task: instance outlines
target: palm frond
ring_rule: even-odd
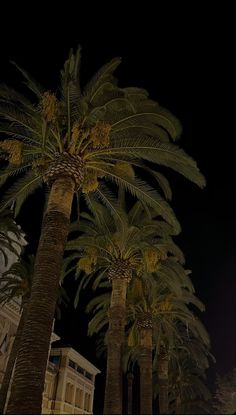
[[[130,192],[134,196],[148,205],[154,209],[156,209],[161,216],[176,229],[180,230],[180,226],[175,216],[173,211],[165,200],[152,188],[146,183],[140,179],[133,180],[132,178],[128,177],[123,177],[119,175],[110,169],[100,168],[95,169],[99,171],[106,175],[106,178],[114,182],[119,186],[124,188]]]
[[[86,100],[89,104],[92,104],[96,96],[107,83],[114,83],[114,78],[113,73],[118,66],[121,62],[121,58],[114,58],[108,63],[103,66],[102,67],[87,84],[84,89],[84,96]]]
[[[23,76],[24,77],[26,81],[25,83],[30,90],[40,99],[42,94],[44,91],[42,87],[34,80],[33,79],[28,73],[13,61],[11,61],[11,62]]]
[[[35,176],[34,172],[29,171],[22,177],[18,179],[4,195],[0,207],[0,211],[4,210],[7,207],[13,203],[11,202],[16,202],[15,207],[15,216],[17,216],[19,212],[22,205],[28,196],[38,188],[42,183],[41,175]]]

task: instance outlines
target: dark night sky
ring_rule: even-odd
[[[89,4],[87,10],[59,9],[50,14],[44,7],[28,10],[27,16],[22,8],[1,16],[1,80],[16,84],[15,71],[9,64],[10,58],[32,73],[44,86],[54,89],[59,79],[59,72],[70,48],[81,44],[83,56],[82,79],[86,80],[104,63],[116,56],[122,56],[123,63],[117,72],[121,85],[144,87],[150,92],[150,96],[169,109],[180,119],[183,125],[182,147],[197,160],[199,166],[207,180],[207,189],[200,190],[182,177],[170,174],[173,191],[173,205],[182,227],[182,234],[177,240],[186,254],[187,266],[193,270],[193,280],[198,295],[206,305],[206,311],[202,318],[211,336],[213,352],[217,360],[214,371],[225,372],[236,365],[236,334],[235,330],[236,312],[235,294],[236,290],[236,244],[235,240],[236,228],[234,190],[233,107],[231,103],[233,82],[233,55],[230,10],[220,8],[208,11],[194,6],[190,9],[176,10],[170,5],[163,11],[159,8],[155,11],[147,6],[130,14],[119,4],[113,4],[108,17]],[[64,339],[99,366],[99,362],[94,357],[94,343],[85,339],[86,320],[69,309],[58,329],[63,334]],[[37,220],[34,210],[27,205],[28,213],[22,219],[25,230],[31,234]]]

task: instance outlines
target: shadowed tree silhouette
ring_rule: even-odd
[[[156,212],[149,209],[139,202],[135,203],[126,214],[125,208],[121,209],[121,197],[118,201],[119,220],[114,220],[109,214],[109,210],[93,201],[92,206],[94,214],[82,213],[79,227],[76,225],[71,228],[74,232],[77,228],[84,233],[66,244],[66,250],[76,251],[65,260],[65,268],[69,266],[67,273],[77,269],[76,277],[80,279],[77,295],[75,299],[76,305],[82,287],[86,286],[94,278],[93,287],[96,288],[107,284],[112,287],[109,313],[108,348],[107,371],[105,401],[105,411],[111,410],[117,413],[122,410],[121,379],[121,355],[124,342],[127,286],[133,275],[139,275],[144,269],[148,272],[158,266],[159,262],[170,254],[178,255],[183,261],[183,254],[169,235],[175,233],[175,229],[158,217]],[[75,262],[72,267],[68,264]]]
[[[177,228],[179,227],[172,210],[156,190],[134,175],[131,165],[141,167],[154,175],[160,186],[167,186],[163,176],[147,167],[146,162],[167,166],[177,171],[202,187],[206,184],[194,161],[181,149],[170,141],[177,139],[181,133],[181,127],[178,121],[172,114],[150,99],[146,91],[138,88],[119,88],[113,73],[120,63],[120,58],[116,58],[101,68],[82,90],[80,83],[80,47],[75,53],[71,52],[61,74],[61,85],[57,93],[46,91],[23,70],[18,68],[24,77],[34,101],[4,85],[0,88],[0,114],[2,121],[0,129],[7,139],[0,142],[1,153],[8,161],[8,166],[4,168],[0,175],[0,180],[2,184],[12,175],[15,179],[3,198],[1,210],[15,202],[15,213],[18,213],[27,196],[37,188],[46,184],[50,187],[49,197],[43,221],[40,240],[36,257],[29,311],[24,327],[12,384],[12,391],[9,404],[9,412],[17,414],[38,414],[41,410],[43,388],[51,331],[57,296],[59,279],[64,249],[68,233],[70,216],[74,194],[83,193],[88,205],[90,201],[90,193],[94,192],[97,198],[114,210],[110,194],[104,183],[110,181],[125,189],[154,208],[158,209],[166,220]]]

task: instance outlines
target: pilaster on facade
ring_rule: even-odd
[[[95,376],[99,373],[99,370],[86,359],[73,349],[69,347],[64,347],[62,348],[52,348],[51,352],[50,359],[58,364],[58,381],[55,404],[53,405],[56,410],[61,411],[56,413],[88,414],[92,414],[92,409],[93,401]]]

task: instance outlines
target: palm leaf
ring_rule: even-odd
[[[25,174],[25,176],[18,179],[4,195],[0,207],[0,211],[4,210],[7,207],[13,203],[11,202],[16,202],[15,209],[15,216],[17,216],[22,205],[28,196],[38,188],[42,183],[41,175],[35,176],[34,172],[30,171]]]
[[[88,103],[92,103],[99,91],[103,88],[105,84],[114,82],[114,78],[112,74],[121,62],[121,58],[114,58],[108,63],[103,66],[102,67],[89,82],[85,87],[84,92],[84,96],[86,100]]]
[[[42,87],[23,69],[19,66],[13,61],[11,61],[11,62],[23,76],[26,80],[25,84],[26,84],[29,89],[40,99],[44,91]]]
[[[166,201],[164,201],[158,193],[146,183],[139,179],[134,180],[129,177],[123,177],[114,172],[110,169],[100,168],[95,169],[106,175],[106,178],[116,183],[117,185],[122,187],[129,191],[131,194],[151,207],[157,210],[167,222],[171,224],[176,229],[180,230],[180,226],[175,216],[173,211],[170,207]]]

